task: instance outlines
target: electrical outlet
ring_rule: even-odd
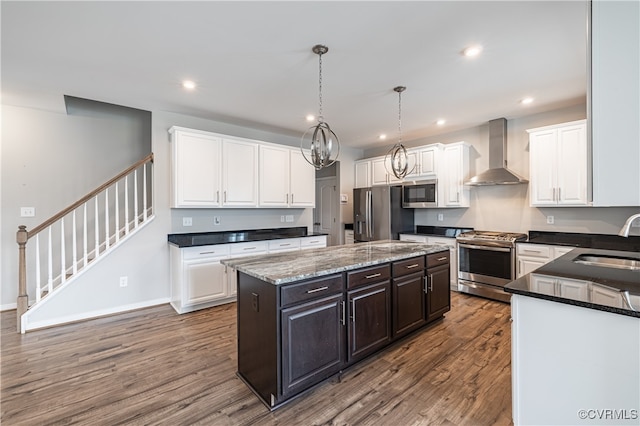
[[[282,215],[280,217],[280,222],[285,222],[285,217],[286,216]]]
[[[441,213],[440,212],[437,216],[437,220],[439,221],[443,221],[444,219],[444,215]]]
[[[286,222],[293,222],[294,220],[294,216],[292,215],[286,215]]]
[[[20,216],[23,217],[35,217],[35,208],[33,207],[21,207],[20,210]]]
[[[554,216],[550,215],[549,214],[546,218],[547,225],[548,224],[554,224]]]
[[[192,226],[192,218],[190,217],[183,217],[183,226]]]
[[[119,280],[119,283],[120,287],[127,287],[128,285],[128,277],[126,276],[121,276]]]
[[[218,216],[214,216],[214,225],[217,226],[221,224],[221,218]]]

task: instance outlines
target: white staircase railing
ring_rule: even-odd
[[[27,230],[25,225],[18,226],[17,239],[19,253],[17,323],[18,332],[24,332],[21,322],[22,315],[65,284],[118,245],[123,239],[131,234],[153,217],[152,195],[153,175],[153,152],[93,191],[31,230]],[[32,288],[35,283],[35,298],[29,306],[28,288]],[[27,252],[27,244],[31,239],[32,243]],[[34,266],[27,270],[27,264]]]

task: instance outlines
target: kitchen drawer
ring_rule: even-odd
[[[272,240],[268,241],[268,249],[270,252],[275,251],[288,251],[299,250],[300,246],[300,241],[296,238],[292,238],[288,239],[282,239]]]
[[[202,258],[221,257],[227,257],[229,254],[229,249],[228,245],[221,244],[223,245],[211,245],[182,248],[182,254],[183,260],[190,260]]]
[[[357,286],[388,280],[391,272],[390,264],[387,263],[382,266],[377,266],[361,269],[347,273],[347,288],[351,289]]]
[[[267,241],[254,241],[256,242],[251,242],[235,243],[230,245],[230,251],[231,255],[249,255],[253,253],[259,254],[267,252],[268,246]]]
[[[393,276],[398,277],[418,272],[422,272],[425,266],[425,256],[420,256],[405,260],[393,262],[392,267]]]
[[[301,249],[305,249],[320,248],[326,247],[326,236],[322,235],[323,236],[306,237],[300,238],[300,245]]]
[[[449,250],[440,252],[427,255],[427,268],[431,268],[449,263],[450,259],[450,254]]]
[[[330,295],[343,292],[343,281],[342,274],[338,274],[330,276],[294,284],[281,287],[281,306],[284,307],[320,297],[324,297]]]
[[[551,247],[542,245],[532,244],[517,244],[517,255],[521,256],[538,257],[548,258],[551,259]]]

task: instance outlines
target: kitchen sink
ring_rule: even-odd
[[[589,254],[582,254],[573,259],[573,262],[587,265],[629,270],[640,270],[640,259],[618,256],[613,256]]]

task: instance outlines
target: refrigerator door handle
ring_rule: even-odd
[[[372,213],[372,191],[368,189],[367,194],[367,218],[368,238],[370,241],[373,237],[372,222],[373,222]]]

